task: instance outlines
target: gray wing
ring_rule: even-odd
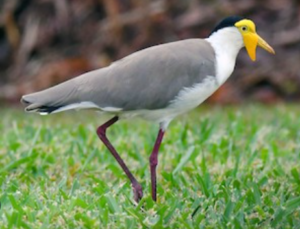
[[[23,96],[23,102],[30,104],[29,109],[33,110],[39,108],[43,105],[46,112],[50,106],[53,110],[70,104],[82,102],[92,102],[102,108],[108,107],[119,108],[126,111],[130,110],[147,109],[152,110],[166,107],[178,94],[185,87],[191,87],[195,84],[202,82],[206,76],[215,76],[215,56],[214,51],[210,44],[206,41],[201,39],[190,39],[156,46],[137,52],[114,63],[108,67],[86,73],[78,77],[43,91],[28,95]]]

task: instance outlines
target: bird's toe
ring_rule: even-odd
[[[140,184],[135,184],[134,186],[133,184],[133,189],[134,199],[137,203],[141,200],[143,196],[143,192],[142,187]]]

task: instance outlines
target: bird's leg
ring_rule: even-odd
[[[156,167],[158,163],[158,152],[165,132],[162,128],[160,128],[154,147],[149,159],[150,164],[151,180],[151,184],[152,198],[155,202],[157,200],[156,195]]]
[[[136,202],[139,202],[143,195],[142,187],[141,186],[129,170],[128,168],[120,156],[110,142],[106,136],[106,129],[112,125],[116,122],[117,122],[119,118],[116,116],[97,128],[97,134],[98,136],[108,149],[117,161],[122,168],[125,173],[129,179],[133,188],[134,198]]]

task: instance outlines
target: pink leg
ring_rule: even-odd
[[[115,158],[129,179],[133,188],[134,198],[136,202],[139,202],[142,197],[143,197],[143,193],[141,185],[139,184],[128,168],[115,149],[107,138],[106,135],[106,129],[112,125],[116,122],[117,122],[119,118],[116,116],[101,126],[97,128],[97,134],[98,136],[102,141],[111,153]]]
[[[150,164],[151,180],[151,184],[152,198],[155,202],[157,200],[156,195],[156,167],[158,163],[158,153],[163,137],[165,132],[160,128],[154,147],[149,159]]]

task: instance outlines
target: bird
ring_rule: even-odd
[[[101,114],[110,114],[110,119],[95,130],[98,136],[119,164],[131,183],[134,201],[139,202],[143,196],[143,190],[141,185],[134,176],[106,135],[106,130],[119,120],[140,118],[157,124],[159,128],[156,140],[149,158],[151,183],[151,198],[157,202],[157,181],[156,170],[158,163],[158,157],[159,149],[166,131],[171,121],[176,117],[197,107],[218,89],[229,77],[233,72],[239,51],[244,47],[252,61],[256,61],[256,50],[258,46],[275,55],[274,49],[262,38],[256,33],[256,25],[252,20],[239,16],[229,16],[220,21],[206,39],[192,38],[154,46],[138,51],[119,60],[106,67],[91,71],[44,90],[22,96],[21,102],[26,105],[25,111],[38,113],[42,115],[46,115],[74,109],[94,109]]]

